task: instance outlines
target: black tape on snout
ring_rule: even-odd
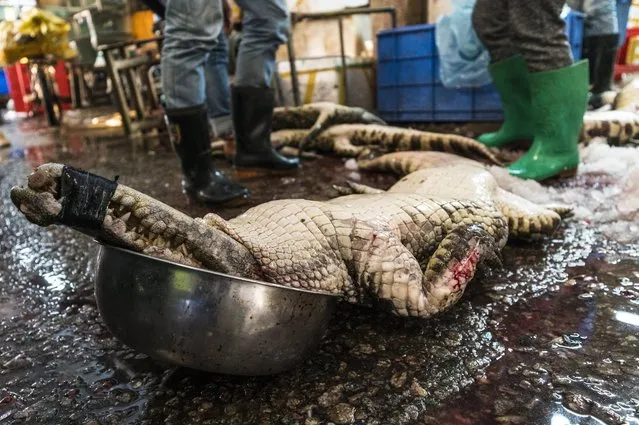
[[[59,219],[62,224],[90,229],[101,228],[106,213],[108,205],[117,187],[117,183],[85,171],[65,166],[62,172],[60,190],[62,209]]]

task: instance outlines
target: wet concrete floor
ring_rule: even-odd
[[[116,139],[64,137],[31,121],[6,124],[1,128],[14,145],[0,153],[0,261],[0,424],[399,424],[639,424],[639,244],[615,242],[604,237],[596,226],[583,220],[567,219],[554,238],[532,245],[510,245],[504,251],[504,268],[474,281],[463,298],[450,312],[426,321],[398,319],[353,306],[341,304],[317,352],[300,367],[275,377],[259,378],[225,377],[171,366],[153,360],[126,347],[112,337],[95,308],[92,283],[97,247],[91,239],[64,227],[41,228],[27,222],[8,200],[9,187],[23,183],[31,168],[42,162],[59,161],[112,177],[194,216],[210,211],[192,203],[180,192],[180,174],[176,158],[164,144],[149,153],[132,149],[130,143]],[[298,175],[247,181],[253,195],[250,206],[215,211],[228,218],[255,204],[277,198],[296,197],[327,199],[332,184],[340,183],[351,173],[340,159],[327,158],[308,161]],[[385,188],[394,180],[389,175],[349,175],[365,183]]]

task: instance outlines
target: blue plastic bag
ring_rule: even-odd
[[[450,14],[441,16],[436,22],[436,43],[440,58],[440,78],[444,86],[448,88],[466,88],[483,86],[492,82],[488,69],[490,62],[489,53],[480,41],[472,25],[472,16],[475,0],[452,0],[453,10]]]

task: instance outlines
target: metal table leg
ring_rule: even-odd
[[[291,33],[287,43],[289,58],[294,99],[296,106],[300,106],[300,98],[296,67],[295,66],[295,55],[292,41],[295,23],[304,20],[315,20],[338,19],[341,55],[343,71],[342,82],[344,86],[345,99],[345,103],[348,103],[348,87],[343,28],[343,24],[342,17],[364,14],[368,15],[378,13],[389,14],[391,18],[391,24],[394,29],[397,24],[396,12],[394,7],[381,7],[373,8],[366,7],[362,8],[346,8],[342,10],[314,13],[291,13]]]
[[[343,18],[340,16],[338,19],[339,34],[340,46],[340,50],[342,69],[342,84],[344,92],[344,104],[348,106],[348,92],[347,69],[345,53],[344,31],[343,24]]]
[[[115,69],[114,64],[113,51],[106,49],[103,52],[109,74],[116,96],[115,96],[118,109],[121,116],[123,128],[126,135],[129,136],[132,134],[132,128],[126,96],[119,77],[119,73],[117,69]]]
[[[294,51],[292,39],[293,37],[293,32],[292,30],[287,42],[288,56],[289,54],[290,71],[292,87],[293,94],[295,106],[300,106],[301,102],[300,101],[299,85],[296,68],[296,59]]]
[[[141,95],[138,84],[136,84],[135,71],[133,68],[129,68],[124,70],[124,74],[127,81],[128,86],[133,95],[131,100],[136,111],[136,115],[138,120],[144,119],[144,113],[142,96]],[[119,49],[120,51],[120,55],[122,59],[126,58],[126,51],[124,47],[123,47]]]

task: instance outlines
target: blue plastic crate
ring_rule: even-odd
[[[9,94],[9,90],[7,81],[5,73],[3,69],[0,69],[0,96],[8,96]]]
[[[620,47],[624,44],[626,37],[627,28],[630,9],[632,5],[632,0],[617,0],[617,19],[619,27],[619,41],[618,46]]]
[[[499,121],[503,119],[503,111],[499,95],[491,84],[483,87],[468,89],[450,89],[443,86],[439,74],[439,56],[435,39],[435,24],[424,24],[382,31],[377,34],[378,46],[377,83],[378,114],[388,122],[469,121]],[[575,60],[581,59],[584,14],[572,11],[566,18],[566,30]]]
[[[584,14],[572,10],[567,16],[565,20],[566,24],[566,28],[565,28],[568,40],[570,44],[574,60],[580,60],[582,56],[583,42]]]

